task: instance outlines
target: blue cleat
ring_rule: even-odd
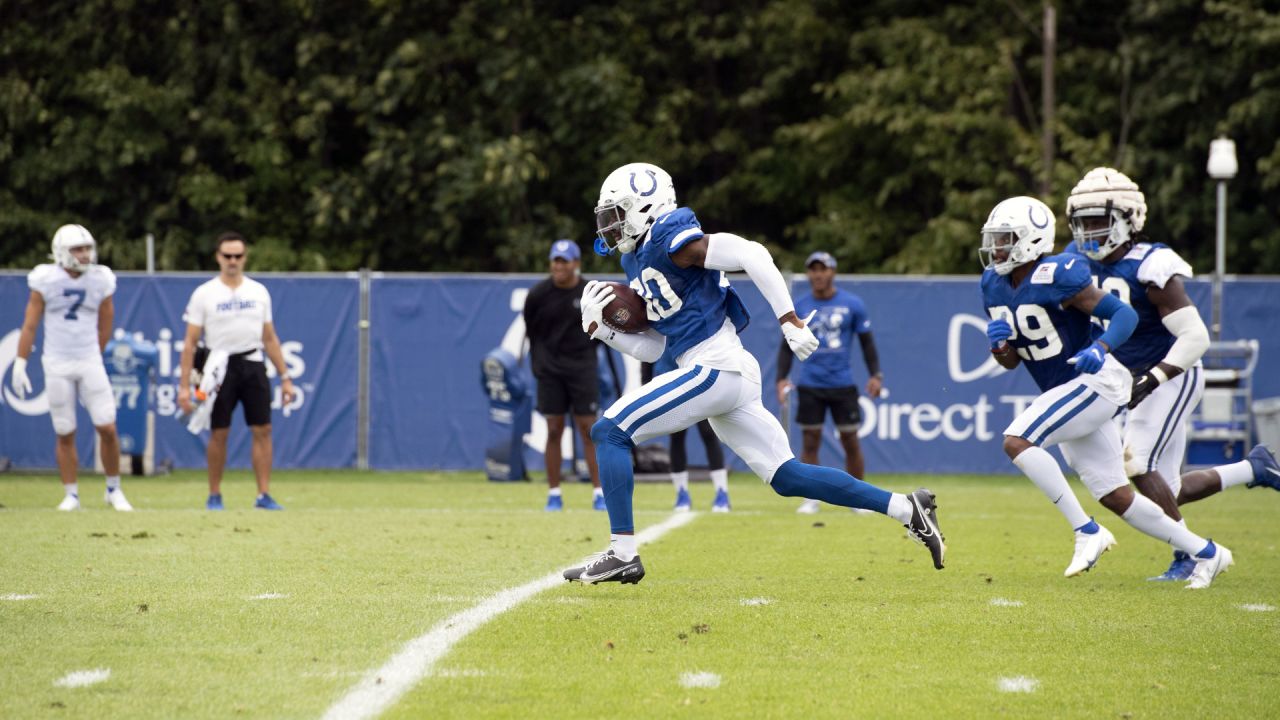
[[[603,494],[596,494],[593,498],[593,509],[596,511],[606,511],[607,508]]]
[[[557,512],[563,510],[563,501],[561,495],[549,495],[544,510],[550,512]]]
[[[257,497],[254,507],[258,509],[277,511],[285,509],[280,505],[267,493],[263,493]]]
[[[206,510],[213,511],[220,511],[224,509],[223,502],[221,494],[209,494],[206,504]]]
[[[675,502],[673,509],[674,512],[687,512],[691,511],[691,498],[687,490],[688,489],[678,489]]]
[[[721,513],[725,513],[730,512],[731,508],[729,496],[726,490],[717,490],[712,507],[712,512]]]
[[[1153,577],[1147,579],[1150,581],[1185,581],[1189,579],[1196,566],[1196,560],[1186,553],[1180,550],[1176,550],[1172,561],[1168,569],[1163,574]]]
[[[1252,449],[1247,458],[1254,471],[1254,479],[1246,484],[1248,488],[1264,486],[1280,491],[1280,464],[1265,445],[1259,444]]]

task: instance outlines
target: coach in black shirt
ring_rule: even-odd
[[[596,420],[599,407],[599,382],[597,372],[597,343],[582,331],[580,300],[586,282],[579,275],[580,249],[572,240],[563,239],[553,242],[550,253],[550,277],[539,282],[528,293],[523,312],[530,349],[532,371],[537,381],[537,411],[547,418],[547,436],[545,456],[549,494],[545,510],[558,511],[563,508],[560,486],[561,440],[565,425],[565,415],[570,412],[578,429],[594,489],[593,504],[595,510],[605,510],[599,479],[594,446],[590,437],[591,426]]]

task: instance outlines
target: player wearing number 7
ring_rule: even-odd
[[[1087,258],[1076,255],[1053,255],[1054,215],[1044,203],[1031,197],[1014,197],[996,205],[982,228],[981,255],[985,269],[981,282],[984,305],[992,319],[987,330],[994,356],[1008,370],[1024,364],[1043,393],[1005,429],[1003,447],[1015,465],[1035,483],[1064,515],[1075,532],[1075,551],[1064,573],[1068,578],[1089,570],[1115,542],[1114,536],[1085,513],[1055,459],[1044,448],[1059,444],[1065,458],[1094,497],[1136,529],[1191,555],[1197,561],[1186,587],[1202,589],[1232,564],[1232,553],[1171,520],[1153,501],[1134,492],[1125,473],[1119,430],[1111,418],[1131,400],[1131,374],[1110,353],[1130,337],[1139,319],[1133,308],[1094,286]],[[1110,321],[1105,333],[1090,317]]]
[[[20,399],[33,389],[26,369],[40,322],[44,320],[45,338],[42,360],[52,422],[56,436],[55,454],[65,494],[57,509],[67,511],[80,509],[77,480],[78,458],[75,440],[77,395],[87,409],[100,441],[101,457],[106,476],[106,503],[118,511],[133,510],[120,487],[119,468],[120,455],[114,395],[105,371],[102,354],[110,338],[114,315],[113,296],[117,282],[110,268],[96,263],[96,244],[92,235],[81,225],[64,225],[57,230],[51,243],[54,263],[38,265],[28,276],[30,291],[12,374],[12,383]]]
[[[658,166],[638,162],[615,169],[603,183],[595,213],[598,233],[596,253],[607,256],[617,251],[632,287],[646,300],[649,329],[642,333],[620,334],[603,325],[603,311],[615,294],[611,284],[588,282],[581,301],[583,328],[589,335],[641,360],[654,363],[665,351],[675,358],[677,369],[660,375],[615,402],[591,429],[611,528],[610,548],[563,574],[569,581],[636,583],[645,575],[634,537],[632,447],[651,438],[666,435],[708,419],[716,434],[780,495],[816,499],[842,506],[875,510],[904,524],[914,538],[928,546],[936,569],[943,568],[945,545],[937,525],[934,496],[924,488],[909,495],[887,492],[838,470],[801,463],[794,458],[781,424],[761,404],[761,376],[758,361],[744,349],[737,335],[749,321],[745,307],[723,273],[744,270],[768,301],[788,343],[802,362],[818,347],[817,339],[795,313],[787,284],[765,246],[729,233],[704,233],[692,210],[678,207],[672,178]]]

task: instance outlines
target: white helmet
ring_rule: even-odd
[[[1020,196],[1007,199],[999,203],[991,212],[982,228],[982,244],[979,251],[980,259],[984,268],[993,269],[1000,275],[1007,275],[1016,267],[1035,260],[1053,250],[1055,226],[1054,215],[1047,205],[1034,197]],[[1000,250],[1006,251],[1005,259],[998,259],[995,253]]]
[[[668,173],[655,165],[644,163],[631,163],[618,168],[607,177],[602,185],[595,213],[598,235],[595,245],[596,252],[601,255],[608,255],[615,250],[623,254],[632,252],[647,234],[655,219],[677,208],[676,195],[672,179]]]
[[[1100,167],[1089,171],[1073,189],[1067,201],[1067,213],[1073,237],[1079,251],[1094,260],[1101,260],[1132,239],[1133,234],[1143,229],[1147,209],[1144,196],[1138,185],[1123,173],[1109,167]]]
[[[66,269],[78,272],[84,272],[97,262],[96,247],[95,239],[89,231],[81,225],[69,224],[61,227],[57,230],[52,240],[52,257],[56,263]],[[71,249],[88,245],[91,249],[89,260],[86,264],[79,262],[71,251]]]

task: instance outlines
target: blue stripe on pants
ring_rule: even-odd
[[[1153,472],[1159,458],[1167,446],[1190,403],[1198,377],[1199,368],[1194,366],[1184,377],[1184,384],[1170,414],[1167,418],[1148,461],[1147,472]],[[1186,393],[1184,398],[1182,392]]]
[[[1031,442],[1037,445],[1041,443],[1055,431],[1068,422],[1095,401],[1100,396],[1096,393],[1090,392],[1082,402],[1066,413],[1057,421],[1041,433],[1040,438]]]
[[[630,425],[625,431],[629,437],[634,435],[635,430],[655,418],[665,414],[680,405],[693,399],[709,390],[717,380],[720,370],[712,369],[709,375],[701,382],[687,391],[679,395],[669,402],[652,411]]]
[[[625,421],[627,417],[649,403],[666,393],[676,389],[694,380],[702,368],[698,366],[693,366],[688,373],[658,387],[630,404],[612,420],[620,426]]]
[[[1074,390],[1058,400],[1036,419],[1021,435],[1024,439],[1030,440],[1038,427],[1075,398],[1087,390],[1087,386],[1081,385]]]

